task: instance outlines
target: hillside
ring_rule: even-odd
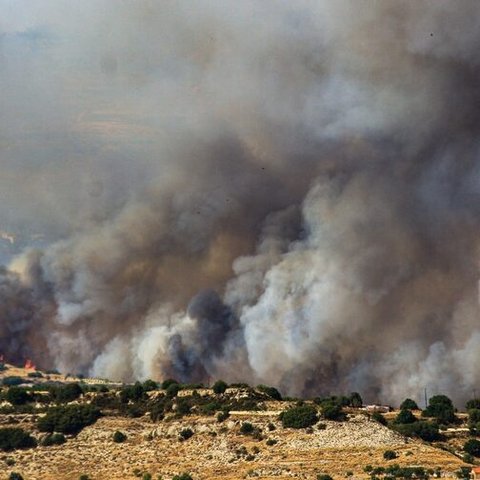
[[[40,443],[37,447],[6,452],[0,457],[3,479],[13,471],[21,474],[25,480],[79,479],[82,474],[91,479],[134,479],[150,473],[153,479],[169,480],[182,472],[189,472],[193,479],[212,480],[250,478],[274,479],[283,478],[316,479],[318,474],[327,474],[335,478],[371,478],[364,470],[369,464],[372,468],[397,464],[401,467],[420,466],[431,470],[441,469],[443,475],[452,476],[466,463],[444,448],[459,442],[458,435],[440,444],[428,444],[417,439],[407,438],[382,425],[358,409],[346,409],[347,415],[343,422],[321,419],[310,428],[284,428],[278,414],[296,404],[291,401],[273,400],[260,391],[243,388],[231,388],[218,395],[208,389],[180,390],[170,400],[167,391],[155,390],[144,393],[140,400],[121,403],[122,395],[119,389],[86,392],[70,404],[102,405],[102,417],[75,435],[66,435],[66,444],[49,446],[41,445],[47,434],[39,431],[37,422],[53,404],[34,403],[13,407],[4,401],[0,416],[0,427],[19,427],[30,433]],[[210,406],[220,409],[225,402],[245,409],[231,409],[220,422]],[[113,436],[116,431],[124,433],[127,439],[122,443],[114,443]],[[385,450],[393,450],[397,456],[395,460],[384,460]],[[152,411],[160,405],[163,413],[153,422]],[[253,432],[241,433],[244,423],[252,424]],[[180,432],[190,429],[191,437],[183,440]],[[23,374],[19,369],[8,368],[9,374]],[[46,395],[32,389],[29,395]],[[179,413],[189,401],[189,410]],[[4,388],[2,396],[9,390]]]

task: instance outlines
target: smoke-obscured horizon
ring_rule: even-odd
[[[480,59],[480,4],[475,1],[401,1],[237,2],[208,0],[189,2],[43,0],[26,6],[12,0],[0,0],[0,258],[6,266],[0,270],[0,352],[13,359],[31,357],[42,366],[123,380],[175,377],[183,381],[205,381],[212,378],[273,384],[289,395],[312,395],[360,391],[368,399],[396,402],[407,396],[418,398],[423,390],[446,393],[459,402],[467,399],[480,379],[479,261],[480,257]]]

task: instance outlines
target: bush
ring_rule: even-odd
[[[251,423],[247,422],[243,422],[240,428],[240,432],[245,435],[248,435],[254,432],[254,427]]]
[[[217,413],[217,420],[218,422],[222,422],[226,420],[230,415],[229,412],[225,411],[224,411]]]
[[[167,390],[169,386],[173,384],[177,384],[178,386],[178,381],[174,379],[167,379],[162,382],[161,387],[163,390]]]
[[[123,443],[127,438],[127,436],[123,433],[117,430],[113,435],[113,441],[116,443]]]
[[[407,398],[402,402],[400,406],[400,410],[417,410],[419,409],[418,406],[415,401],[409,398]]]
[[[443,395],[437,395],[430,398],[428,407],[423,411],[422,415],[426,417],[432,417],[437,419],[439,423],[446,424],[453,423],[456,419],[455,414],[455,410],[452,402],[447,396]]]
[[[146,472],[142,474],[142,480],[152,480],[152,475],[150,473]]]
[[[394,421],[394,423],[399,424],[411,424],[417,421],[416,417],[415,417],[411,411],[411,410],[404,409],[399,412]]]
[[[2,382],[3,385],[8,386],[17,386],[22,384],[25,383],[24,379],[18,376],[8,376],[10,377],[5,377]]]
[[[304,406],[294,407],[285,411],[280,415],[280,419],[282,422],[284,428],[306,428],[311,426],[318,422],[317,408],[307,405],[302,405]]]
[[[80,475],[79,480],[90,480],[89,476],[85,474],[81,474],[83,475]]]
[[[9,451],[17,449],[30,448],[37,446],[36,440],[32,437],[26,432],[20,428],[14,428],[8,427],[6,428],[0,428],[0,450]]]
[[[274,439],[269,439],[266,441],[266,445],[268,446],[272,446],[278,443],[278,440]]]
[[[263,386],[262,384],[257,386],[257,390],[267,395],[271,398],[275,400],[281,401],[282,400],[282,396],[279,391],[275,388],[270,386],[264,385]]]
[[[460,469],[459,470],[455,472],[457,477],[460,479],[464,479],[466,480],[470,479],[471,475],[471,467],[460,467]]]
[[[177,383],[173,383],[169,385],[166,390],[167,397],[172,398],[176,397],[180,389],[180,387]]]
[[[358,392],[353,392],[350,394],[349,401],[349,406],[352,407],[357,408],[362,407],[363,403],[363,399],[362,398]]]
[[[83,391],[78,383],[70,383],[53,389],[52,393],[53,393],[54,398],[57,403],[67,403],[73,401],[77,399],[82,395]]]
[[[212,387],[215,394],[223,394],[226,390],[228,386],[227,383],[222,380],[217,380]]]
[[[475,457],[480,457],[480,441],[476,439],[470,439],[465,443],[463,448],[465,452],[466,452]]]
[[[180,431],[180,439],[182,440],[186,440],[190,438],[194,435],[194,432],[189,428],[187,428]]]
[[[476,409],[480,409],[480,399],[474,399],[467,401],[466,408],[467,410]]]
[[[140,382],[136,382],[134,385],[130,385],[123,388],[120,393],[120,399],[122,403],[126,403],[129,401],[137,402],[145,397],[145,391],[143,386]]]
[[[11,386],[8,390],[5,396],[6,400],[13,405],[23,405],[28,402],[31,398],[27,391],[23,388],[16,386]]]
[[[392,460],[396,458],[397,458],[397,454],[392,450],[386,450],[383,454],[383,458],[386,460]]]
[[[45,437],[41,443],[42,446],[49,446],[60,445],[65,444],[66,440],[64,435],[60,433],[55,433]]]
[[[318,474],[317,476],[317,480],[333,480],[333,479],[330,475],[326,474]]]
[[[417,437],[425,441],[432,441],[439,440],[440,438],[438,427],[437,425],[427,422],[422,422],[418,421],[410,424],[397,424],[394,429],[400,433],[407,436],[413,437]]]
[[[173,480],[193,480],[193,478],[187,473],[183,473],[179,475],[175,475],[172,479]]]
[[[66,434],[76,434],[85,427],[94,423],[101,415],[100,410],[94,406],[88,404],[86,405],[69,405],[53,407],[48,410],[45,416],[38,419],[37,424],[39,430],[45,432],[58,432]]]
[[[387,421],[383,415],[380,412],[374,411],[371,416],[372,420],[373,420],[385,426],[387,425]]]
[[[157,390],[158,388],[158,384],[154,381],[150,379],[148,379],[143,382],[143,389],[145,392]]]
[[[8,480],[24,480],[22,475],[19,473],[15,472],[11,472],[8,478],[10,479]]]
[[[344,416],[342,410],[342,406],[339,404],[332,401],[322,403],[322,415],[325,419],[332,420],[341,420]]]

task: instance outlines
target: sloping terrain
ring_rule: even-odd
[[[395,450],[399,456],[394,462],[404,466],[421,465],[428,468],[441,468],[445,472],[453,473],[464,463],[449,453],[415,441],[407,440],[388,429],[362,416],[356,416],[345,422],[324,421],[325,429],[314,428],[311,434],[304,430],[283,429],[277,418],[250,414],[235,419],[235,415],[223,423],[218,423],[214,417],[188,417],[181,420],[154,424],[148,419],[131,419],[120,417],[104,417],[82,431],[77,437],[69,439],[64,445],[17,451],[7,455],[15,460],[12,470],[18,471],[28,480],[76,479],[82,474],[88,474],[91,479],[134,479],[139,472],[150,472],[156,479],[160,474],[165,480],[183,471],[190,472],[194,479],[236,479],[257,476],[264,479],[285,478],[314,479],[318,473],[327,473],[335,477],[344,477],[349,470],[357,477],[368,477],[362,470],[366,465],[379,466],[388,464],[382,456],[386,449]],[[260,441],[238,433],[242,421],[250,421],[264,432],[265,438]],[[116,444],[111,438],[117,429],[128,435],[125,443]],[[185,441],[179,441],[179,432],[185,428],[191,428],[195,435]],[[276,430],[268,431],[268,423],[274,423]],[[276,444],[268,446],[267,439],[277,440]],[[25,427],[29,424],[25,420],[21,425]]]

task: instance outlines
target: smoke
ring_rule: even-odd
[[[100,1],[68,2],[43,0],[26,8],[11,0],[0,0],[0,154],[0,225],[16,238],[16,256],[2,255],[9,266],[0,272],[0,350],[15,359],[32,358],[41,366],[125,380],[173,376],[185,382],[218,379],[274,384],[287,394],[315,395],[359,390],[369,400],[397,402],[407,395],[418,399],[424,387],[464,402],[480,378],[478,341],[480,337],[478,276],[480,222],[479,93],[480,5],[475,1],[403,1],[237,2],[205,0],[200,2]]]

